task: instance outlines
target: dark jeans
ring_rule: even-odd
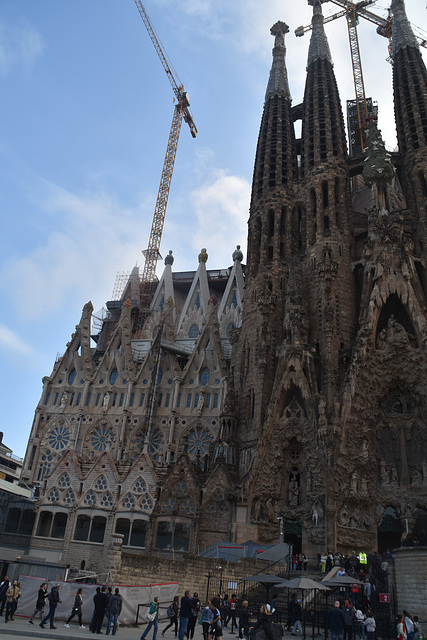
[[[236,630],[238,626],[236,616],[236,611],[234,610],[232,610],[228,616],[227,618],[226,625],[227,626],[231,618],[231,632],[232,634],[235,628]]]
[[[56,609],[56,605],[54,606],[50,605],[49,611],[47,615],[43,619],[41,623],[41,625],[45,625],[45,624],[49,619],[50,623],[50,628],[53,628],[54,617]]]
[[[81,608],[78,609],[74,609],[69,617],[66,622],[66,624],[70,624],[69,623],[76,614],[78,616],[79,624],[81,627],[82,625],[82,615]]]
[[[175,625],[175,637],[177,637],[178,633],[178,617],[179,616],[175,615],[174,616],[170,618],[170,621],[168,625],[164,628],[162,633],[164,634],[166,631],[174,625]]]

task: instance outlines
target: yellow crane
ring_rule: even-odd
[[[141,332],[143,322],[148,313],[155,284],[155,274],[159,252],[171,182],[181,128],[183,118],[188,125],[193,139],[197,134],[197,129],[190,111],[188,94],[184,89],[183,85],[168,58],[157,36],[141,0],[134,0],[137,8],[145,25],[160,60],[172,87],[176,101],[172,121],[162,172],[147,249],[143,252],[145,257],[145,262],[142,276],[139,319],[135,328],[136,332]]]
[[[325,17],[324,22],[326,23],[346,15],[349,39],[353,73],[359,129],[359,134],[361,149],[365,148],[366,132],[369,125],[369,121],[372,116],[369,112],[365,92],[361,60],[357,31],[358,17],[360,16],[377,25],[377,33],[389,39],[389,54],[391,54],[392,17],[390,10],[387,19],[381,17],[365,8],[375,2],[375,0],[365,0],[355,3],[350,0],[330,0],[335,4],[343,8],[342,10],[332,15]],[[310,25],[298,27],[295,31],[296,36],[301,37],[313,27]],[[417,37],[420,45],[427,48],[427,43],[424,39]]]

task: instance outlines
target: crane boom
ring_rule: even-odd
[[[185,91],[156,34],[141,0],[134,0],[137,8],[144,23],[174,92],[176,101],[162,172],[148,244],[148,248],[144,251],[145,261],[142,277],[139,314],[134,327],[134,335],[141,335],[142,326],[148,312],[155,284],[155,275],[165,217],[179,138],[183,119],[188,124],[192,137],[195,138],[197,134],[197,129],[190,112],[188,95]]]

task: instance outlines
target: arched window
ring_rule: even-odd
[[[208,368],[206,366],[202,371],[200,375],[200,382],[202,386],[206,386],[208,384],[210,376],[210,372]]]
[[[74,367],[70,373],[69,372],[68,380],[68,384],[71,385],[72,385],[74,381],[76,376],[76,371]]]
[[[189,338],[191,338],[195,339],[198,337],[199,333],[199,327],[197,324],[193,324],[190,328],[189,333]]]
[[[118,372],[117,368],[115,368],[111,371],[110,376],[110,384],[113,385],[116,383],[118,376]]]

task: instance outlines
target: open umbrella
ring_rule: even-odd
[[[286,587],[291,589],[312,590],[314,589],[324,591],[330,590],[330,587],[324,583],[320,582],[304,577],[299,577],[288,580],[284,580],[275,586],[280,587]]]
[[[269,574],[257,574],[252,576],[242,578],[243,582],[248,581],[258,582],[262,584],[266,587],[266,599],[269,600],[269,589],[272,584],[276,584],[282,582],[283,578]]]

